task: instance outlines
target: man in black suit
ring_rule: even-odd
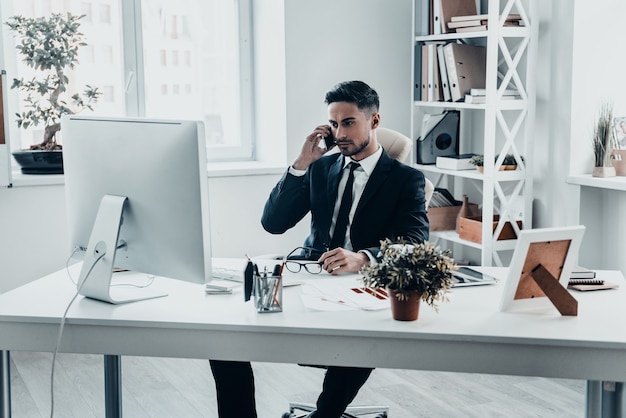
[[[428,239],[429,229],[425,204],[424,177],[422,173],[390,157],[377,143],[376,130],[380,122],[378,94],[371,87],[359,80],[340,83],[327,93],[325,101],[328,105],[329,123],[318,126],[308,135],[299,156],[273,189],[266,203],[262,218],[262,225],[269,233],[280,234],[297,224],[307,213],[311,212],[311,231],[304,244],[311,249],[304,254],[319,260],[325,270],[333,274],[358,272],[366,264],[375,262],[379,255],[380,241],[386,238],[394,240],[401,236],[405,241],[419,243]],[[220,417],[254,417],[254,386],[250,363],[211,361],[217,387]],[[374,369],[329,366],[325,375],[322,392],[317,401],[317,410],[310,415],[316,418],[339,418]],[[337,147],[340,153],[327,153],[329,149],[319,145],[326,139],[330,148]],[[239,415],[227,415],[227,407],[231,412]],[[241,384],[247,389],[244,396]]]

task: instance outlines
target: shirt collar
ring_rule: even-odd
[[[379,160],[382,154],[382,148],[379,144],[377,151],[373,154],[359,161],[358,162],[366,174],[370,176]],[[343,169],[351,162],[355,162],[350,156],[344,156]]]

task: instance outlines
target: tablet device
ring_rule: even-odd
[[[453,280],[452,287],[462,287],[482,285],[493,284],[497,283],[497,279],[494,277],[469,267],[463,266],[458,268],[458,270],[453,271],[453,275],[452,280]]]

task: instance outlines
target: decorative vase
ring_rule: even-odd
[[[387,289],[390,296],[391,310],[393,319],[401,321],[414,321],[418,319],[419,310],[421,299],[421,295],[416,291],[410,291],[408,299],[400,299],[397,297],[398,291],[393,289]]]
[[[608,177],[612,177],[616,176],[616,170],[614,166],[608,167],[603,166],[599,167],[594,167],[592,174],[593,177],[598,177],[603,178]]]
[[[472,211],[469,205],[468,195],[464,195],[463,197],[462,204],[456,217],[456,224],[455,229],[457,233],[460,233],[460,219],[469,217],[473,215]]]

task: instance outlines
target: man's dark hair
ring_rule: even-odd
[[[376,91],[362,81],[347,81],[338,84],[331,90],[325,94],[325,103],[329,105],[335,102],[344,102],[353,103],[362,111],[368,115],[368,117],[379,111],[379,97]]]

